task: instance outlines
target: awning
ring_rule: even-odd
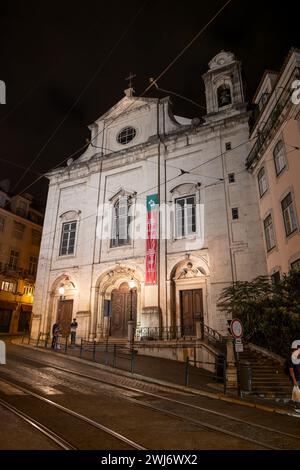
[[[16,309],[18,304],[13,302],[5,301],[0,301],[0,309],[9,310],[14,310]]]
[[[24,304],[22,304],[21,307],[22,310],[26,312],[31,312],[32,310],[32,305]]]

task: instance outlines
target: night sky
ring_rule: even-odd
[[[156,77],[210,19],[225,2],[220,0],[190,1],[166,0],[130,1],[40,2],[23,1],[1,2],[0,33],[1,62],[0,79],[5,81],[7,92],[7,105],[0,105],[0,179],[9,178],[15,193],[19,193],[40,174],[50,169],[82,146],[90,135],[86,126],[94,121],[124,96],[123,91],[127,85],[125,79],[131,70],[135,73],[134,86],[137,95],[142,93],[149,83],[149,77]],[[291,47],[300,47],[299,18],[296,8],[297,1],[276,2],[257,0],[233,0],[229,5],[158,83],[161,87],[173,91],[205,105],[204,90],[201,75],[207,70],[210,59],[221,50],[231,50],[243,63],[247,86],[248,101],[250,101],[265,69],[278,70]],[[172,98],[174,113],[193,117],[201,115],[201,109],[176,98]],[[41,203],[46,199],[48,180],[44,179],[27,190],[36,196]],[[14,188],[25,169],[40,152],[37,161],[19,184]],[[64,121],[55,135],[51,136],[63,119]],[[146,96],[158,96],[152,89]],[[98,69],[95,79],[90,80]],[[88,88],[82,93],[90,81]]]

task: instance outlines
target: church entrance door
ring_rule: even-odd
[[[72,321],[73,304],[73,300],[59,300],[58,305],[57,318],[57,322],[59,325],[60,329],[60,333],[63,335],[68,335],[70,332],[70,325]]]
[[[197,315],[203,322],[203,293],[202,289],[192,289],[188,290],[180,290],[181,315],[181,319],[182,335],[196,335],[196,321]]]
[[[119,288],[112,291],[111,317],[110,328],[110,335],[114,337],[127,337],[128,331],[128,322],[131,318],[136,324],[136,320],[137,298],[136,289],[131,290],[126,282],[123,282]]]

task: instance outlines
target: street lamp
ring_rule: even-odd
[[[135,332],[133,316],[133,290],[135,287],[135,280],[131,279],[128,284],[129,284],[130,292],[130,314],[128,322],[128,345],[131,351],[133,350],[133,344],[134,336]]]
[[[131,304],[130,313],[130,318],[129,318],[131,322],[133,319],[133,307],[132,309],[133,305],[132,306],[133,302],[133,290],[135,287],[135,282],[132,278],[129,282],[130,293],[131,297],[131,302],[130,306]]]
[[[63,285],[61,285],[58,290],[59,290],[59,292],[61,300],[63,299],[65,291],[65,289]]]

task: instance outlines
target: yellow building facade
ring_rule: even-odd
[[[33,198],[28,194],[10,197],[0,184],[0,331],[0,335],[24,334],[30,331],[32,316],[32,307],[34,296],[35,279],[36,275],[42,229],[43,217],[41,213],[33,207]]]
[[[265,249],[268,272],[274,283],[278,282],[282,276],[292,270],[300,270],[300,186],[299,182],[300,170],[300,50],[292,49],[286,58],[280,72],[266,71],[257,90],[254,101],[257,107],[257,115],[249,138],[255,142],[247,159],[247,165],[256,180],[259,202],[262,230],[264,234]]]

